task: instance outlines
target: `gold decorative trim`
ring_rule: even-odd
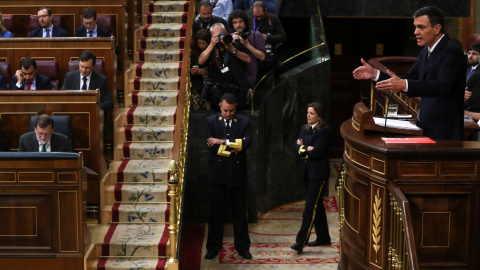
[[[385,175],[386,171],[386,162],[383,160],[372,157],[371,164],[372,164],[371,166],[372,168],[370,169],[374,172],[376,172],[380,174]],[[378,162],[382,163],[383,167],[383,172],[379,171],[374,169],[374,161],[378,161]]]
[[[52,172],[18,172],[18,182],[21,183],[53,183],[54,181],[54,173]],[[51,179],[51,181],[21,181],[21,175],[24,174],[41,174],[50,175]]]
[[[359,198],[354,195],[353,194],[353,193],[349,191],[345,182],[344,187],[344,189],[350,196],[358,201],[358,205],[359,205],[357,217],[357,229],[353,228],[353,227],[348,221],[345,217],[345,223],[354,231],[359,234],[360,222],[360,217],[361,201]],[[346,183],[346,178],[345,181]]]
[[[364,153],[359,151],[354,148],[352,148],[352,156],[351,158],[352,162],[356,163],[358,165],[368,169],[371,169],[371,165],[370,164],[366,165],[360,163],[356,160],[353,157],[353,151],[354,151],[361,155],[365,156],[368,161],[369,164],[370,162],[369,163],[370,159],[370,155]]]
[[[60,183],[77,183],[77,173],[75,172],[58,172],[57,175],[57,182]],[[75,181],[61,181],[60,179],[60,175],[74,175],[75,177]]]
[[[76,191],[58,191],[58,205],[61,205],[60,198],[60,193],[74,193],[75,197],[75,210],[74,208],[75,214],[74,213],[75,222],[75,226],[76,240],[75,238],[77,248],[75,249],[77,250],[70,250],[66,251],[62,249],[62,244],[61,231],[62,227],[61,224],[62,216],[61,218],[60,208],[58,211],[58,219],[59,217],[58,224],[59,248],[60,252],[70,253],[79,252],[79,231],[78,222],[79,224],[78,217],[78,192]]]
[[[9,208],[14,209],[34,209],[35,217],[35,234],[31,235],[0,235],[0,237],[34,237],[38,236],[38,216],[37,207],[25,207],[21,206],[23,207],[0,207],[1,208],[5,209]]]
[[[0,172],[0,179],[2,175],[12,174],[14,175],[13,179],[14,177],[14,181],[0,181],[0,183],[15,183],[17,180],[17,176],[16,172]]]
[[[381,225],[380,227],[381,219],[382,214],[381,216],[382,207],[381,209],[382,200],[380,197],[379,188],[377,188],[377,194],[375,195],[373,207],[372,224],[372,240],[374,244],[372,245],[376,255],[375,262],[379,263],[378,262],[378,252],[380,248],[381,232]]]

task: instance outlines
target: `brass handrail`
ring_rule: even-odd
[[[269,71],[259,80],[252,91],[250,99],[251,101],[251,111],[252,115],[254,111],[253,106],[254,108],[254,94],[256,90],[263,80],[269,75],[274,73],[274,71]],[[284,64],[304,54],[317,48],[325,46],[325,44],[323,41],[322,43],[303,51],[293,56],[282,62],[282,64]],[[274,86],[274,82],[272,82],[272,89]]]

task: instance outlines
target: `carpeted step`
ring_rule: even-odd
[[[184,49],[185,45],[185,38],[181,37],[162,37],[160,38],[142,38],[138,40],[137,41],[137,47],[141,50],[175,50]]]
[[[117,183],[127,183],[129,182],[134,183],[144,182],[148,183],[157,182],[166,183],[168,180],[168,167],[171,160],[165,159],[134,160],[130,159],[131,160],[123,160],[120,165],[114,164],[118,166],[117,173]]]
[[[155,1],[150,3],[149,4],[149,12],[188,12],[189,4],[189,2],[181,1]]]
[[[169,218],[170,204],[166,203],[148,204],[140,204],[136,203],[132,204],[126,203],[118,203],[113,205],[112,210],[112,222],[133,223],[163,223],[168,222]]]
[[[157,202],[169,202],[168,192],[169,188],[166,180],[162,183],[156,184],[132,184],[128,183],[122,184],[117,184],[115,187],[115,201],[118,203],[138,203],[136,202],[144,203],[148,202],[152,203]]]
[[[141,106],[177,106],[178,102],[178,91],[173,91],[151,92],[137,92],[139,91],[131,93],[128,97],[128,102],[126,101],[125,105],[128,106],[134,105]]]
[[[97,261],[95,265],[97,267],[93,269],[104,270],[110,269],[113,270],[130,270],[134,269],[149,270],[161,270],[165,269],[166,265],[167,259],[163,258],[158,259],[154,258],[104,258]]]
[[[172,90],[176,90],[180,89],[180,78],[178,77],[176,78],[136,78],[134,81],[134,90],[141,91],[153,91]]]
[[[151,24],[147,25],[142,28],[142,33],[144,38],[166,38],[181,37],[185,37],[186,35],[187,26],[183,24],[171,23],[167,24]]]
[[[120,256],[124,257],[133,256],[143,256],[148,257],[167,256],[167,246],[169,235],[168,225],[160,224],[112,224],[104,239],[102,246],[102,256]]]
[[[175,78],[181,76],[181,71],[182,63],[163,63],[143,62],[136,65],[136,76],[144,78],[166,78],[171,77]]]
[[[174,126],[126,126],[128,127],[118,129],[118,141],[123,142],[138,142],[143,141],[147,142],[174,141]]]
[[[147,24],[156,24],[175,23],[186,24],[187,22],[188,17],[188,13],[184,12],[170,12],[166,13],[162,12],[151,12],[146,15],[147,17]]]
[[[171,126],[175,125],[176,120],[176,116],[177,106],[170,106],[154,107],[132,106],[127,113],[127,125],[146,125],[150,126],[154,125],[163,126]]]
[[[172,158],[173,142],[147,142],[143,143],[125,143],[119,146],[114,151],[119,152],[121,146],[123,154],[123,158],[138,159],[163,158]]]
[[[179,50],[177,49],[175,50],[142,50],[138,52],[138,61],[136,62],[179,62],[183,61],[183,50]]]

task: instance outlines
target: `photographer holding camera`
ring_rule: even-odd
[[[279,19],[276,15],[268,13],[265,4],[261,1],[255,1],[252,6],[252,10],[253,14],[249,18],[249,23],[250,29],[261,32],[266,42],[266,56],[265,63],[269,70],[275,70],[281,67],[282,64],[279,56],[277,52],[277,47],[282,43],[286,41],[287,39],[286,33]]]
[[[247,91],[250,85],[245,75],[246,67],[244,63],[250,63],[250,58],[245,49],[241,44],[233,43],[233,37],[227,33],[224,25],[220,23],[216,23],[210,29],[212,36],[211,41],[207,48],[200,54],[198,61],[198,65],[206,65],[208,68],[208,76],[211,81],[206,83],[207,96],[213,107],[219,103],[220,99],[223,94],[228,93],[234,94],[237,99],[238,107],[245,107],[247,104]]]
[[[254,31],[250,30],[246,24],[248,20],[248,16],[244,11],[240,10],[234,10],[229,16],[228,20],[230,28],[236,31],[232,34],[234,41],[238,42],[244,46],[249,52],[249,56],[251,60],[248,64],[246,74],[247,78],[250,83],[252,88],[254,87],[257,80],[257,75],[258,65],[265,60],[265,40],[262,35],[259,31]]]

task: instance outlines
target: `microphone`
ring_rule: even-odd
[[[388,112],[388,108],[390,104],[391,97],[392,97],[394,93],[395,92],[391,91],[387,98],[387,105],[385,117],[384,133],[384,137],[387,137],[387,126]]]

